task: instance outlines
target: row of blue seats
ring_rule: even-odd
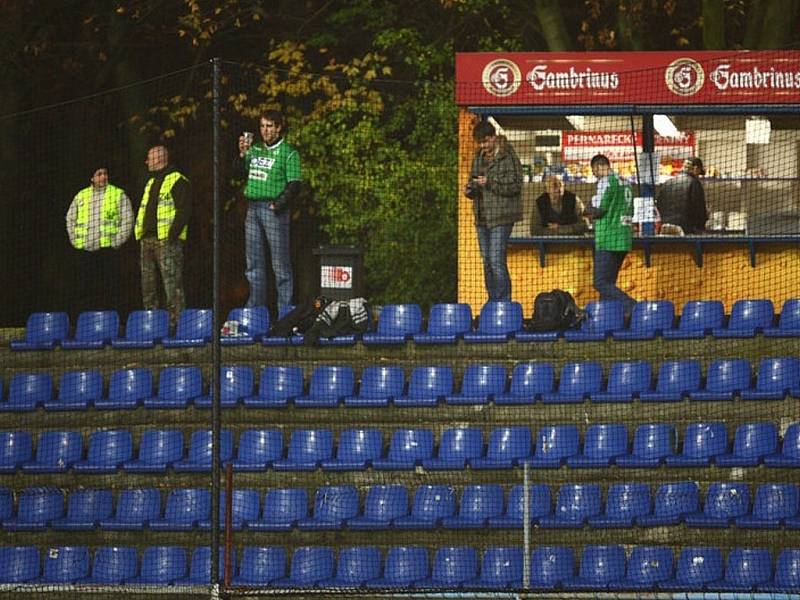
[[[311,514],[307,491],[302,488],[274,488],[265,493],[263,510],[258,489],[236,489],[232,493],[232,525],[235,530],[288,531],[296,528],[302,531],[338,530],[346,527],[352,530],[429,529],[440,527],[448,529],[521,528],[524,521],[524,487],[518,484],[510,488],[507,503],[503,487],[498,484],[465,485],[457,503],[455,489],[446,485],[422,485],[415,490],[413,505],[409,500],[409,492],[404,485],[378,485],[368,488],[362,509],[359,493],[354,485],[324,486],[317,488]],[[800,529],[800,503],[797,484],[768,483],[757,486],[751,509],[750,485],[743,483],[710,483],[701,509],[699,488],[693,481],[659,485],[653,498],[648,483],[619,483],[609,485],[604,503],[600,484],[561,484],[553,505],[550,487],[543,483],[528,487],[529,523],[542,528],[621,528],[663,526],[684,523],[689,527],[763,529]],[[64,494],[57,487],[27,488],[20,492],[15,514],[12,490],[0,487],[0,520],[5,531],[60,530],[126,530],[183,531],[211,528],[211,492],[203,488],[178,488],[170,491],[162,514],[160,492],[152,487],[121,490],[114,510],[113,493],[108,489],[83,489],[70,492],[65,508]],[[220,526],[224,524],[226,499],[221,493]]]
[[[302,368],[298,366],[268,366],[261,369],[259,389],[256,393],[254,371],[248,366],[224,366],[220,373],[220,402],[223,407],[284,407],[291,403],[299,407],[384,407],[391,403],[403,407],[430,407],[442,402],[451,405],[558,403],[601,402],[673,402],[688,398],[695,401],[730,400],[738,397],[744,400],[780,400],[788,395],[800,397],[800,359],[793,357],[769,357],[761,360],[755,382],[748,359],[717,359],[711,362],[704,377],[698,360],[668,360],[660,365],[654,386],[652,366],[646,361],[627,361],[612,363],[606,380],[600,362],[568,362],[561,369],[557,383],[554,366],[549,363],[519,363],[513,369],[509,379],[505,366],[497,364],[468,364],[457,391],[452,370],[450,366],[426,366],[413,368],[407,385],[403,368],[398,366],[369,366],[364,368],[359,382],[351,366],[325,365],[314,367],[306,388]],[[99,370],[68,371],[61,376],[57,394],[50,373],[18,373],[10,380],[7,398],[3,400],[3,386],[0,382],[0,411],[31,411],[41,406],[48,410],[127,409],[143,406],[151,408],[211,407],[211,398],[204,383],[201,368],[194,366],[169,366],[160,372],[155,393],[152,372],[145,368],[117,370],[110,375],[107,393]]]
[[[578,426],[568,424],[541,426],[535,433],[526,426],[500,426],[492,429],[485,445],[481,428],[452,428],[442,431],[437,449],[432,429],[401,428],[393,431],[386,451],[381,430],[354,428],[341,431],[336,446],[331,429],[292,429],[287,447],[280,429],[252,429],[241,432],[236,455],[232,432],[224,428],[220,434],[220,460],[238,471],[312,471],[319,468],[332,471],[379,470],[411,470],[420,467],[429,470],[506,469],[526,464],[534,468],[600,468],[612,466],[641,468],[674,467],[703,467],[714,464],[720,467],[800,467],[800,422],[788,424],[780,450],[778,426],[770,422],[745,423],[737,427],[731,446],[728,441],[727,427],[720,421],[687,424],[680,453],[676,428],[667,422],[638,425],[630,445],[626,425],[618,423],[588,425],[581,445]],[[212,460],[212,432],[208,428],[191,432],[187,454],[181,429],[148,429],[143,432],[135,458],[132,432],[123,429],[95,431],[90,435],[85,459],[80,431],[49,431],[40,433],[35,455],[32,450],[32,437],[28,431],[0,431],[0,473],[41,473],[66,472],[107,474],[122,470],[129,472],[164,472],[169,468],[179,472],[209,471]]]
[[[280,588],[399,588],[455,590],[460,589],[521,589],[523,585],[523,553],[520,547],[488,547],[482,555],[471,546],[443,547],[436,549],[431,568],[428,550],[419,546],[393,546],[386,551],[385,561],[376,546],[352,546],[340,548],[337,561],[332,547],[306,546],[295,548],[287,577],[287,554],[284,548],[246,546],[242,551],[237,572],[236,555],[232,554],[232,585]],[[628,557],[622,545],[588,545],[583,548],[579,569],[572,549],[564,546],[538,546],[531,549],[529,584],[532,589],[601,590],[648,590],[797,592],[800,588],[800,549],[782,549],[774,564],[768,548],[732,548],[725,560],[719,547],[701,546],[682,548],[676,562],[671,548],[663,546],[633,546]],[[42,570],[39,550],[34,546],[0,546],[0,583],[103,584],[197,585],[211,582],[211,553],[208,547],[196,547],[190,559],[186,549],[179,546],[151,546],[144,549],[140,566],[136,550],[131,547],[97,547],[93,562],[86,546],[65,546],[47,549]],[[224,552],[220,551],[220,576],[224,575]]]
[[[638,302],[633,309],[629,323],[625,323],[622,304],[616,301],[596,301],[586,304],[586,317],[579,329],[562,332],[525,332],[522,304],[515,302],[488,302],[481,309],[475,326],[470,306],[462,303],[433,304],[425,328],[420,306],[416,304],[391,304],[383,307],[374,332],[323,339],[322,344],[349,345],[359,341],[366,345],[402,344],[411,340],[419,344],[456,343],[459,339],[469,343],[505,342],[510,339],[521,341],[553,341],[563,336],[567,341],[595,341],[610,337],[621,340],[643,340],[661,336],[667,339],[695,339],[710,335],[720,338],[744,338],[762,334],[769,337],[800,337],[800,298],[785,301],[777,321],[772,301],[767,299],[736,300],[727,319],[720,301],[691,301],[686,303],[678,320],[672,301],[666,300]],[[28,319],[25,339],[11,341],[12,350],[31,350],[52,349],[58,345],[65,349],[96,349],[110,345],[115,348],[149,348],[159,344],[166,348],[201,346],[210,343],[213,333],[211,309],[186,309],[180,314],[174,337],[169,335],[168,318],[165,311],[133,311],[127,318],[124,335],[120,335],[121,319],[116,311],[87,311],[79,315],[73,337],[69,337],[70,325],[66,313],[33,313]],[[221,337],[222,345],[262,344],[267,345],[302,344],[303,335],[289,337],[269,336],[270,318],[266,307],[232,309],[227,320],[238,322],[238,334]]]

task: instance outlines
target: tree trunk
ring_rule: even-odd
[[[747,24],[743,42],[744,49],[754,49],[758,48],[759,39],[765,12],[765,3],[761,0],[753,0],[749,10],[746,12],[746,22]]]
[[[798,10],[798,0],[772,0],[766,4],[761,32],[758,42],[758,49],[777,49],[785,47],[791,38]]]
[[[534,0],[534,10],[541,27],[542,33],[547,43],[549,51],[569,51],[573,49],[572,39],[565,25],[562,13],[561,3],[557,0]]]
[[[725,9],[724,0],[703,0],[702,5],[702,20],[703,42],[703,48],[707,50],[720,50],[726,48],[725,39]]]

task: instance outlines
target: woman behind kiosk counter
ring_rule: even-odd
[[[584,206],[581,200],[572,192],[565,189],[564,183],[561,178],[555,175],[549,175],[544,178],[545,191],[536,200],[530,219],[530,236],[560,235],[579,235],[584,233],[588,228],[586,221],[582,215],[584,211]]]

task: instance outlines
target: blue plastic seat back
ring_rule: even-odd
[[[428,555],[426,549],[418,546],[401,546],[392,547],[387,551],[384,568],[384,579],[390,584],[397,586],[407,587],[427,576],[429,572],[428,565]]]
[[[384,306],[380,313],[377,326],[377,335],[400,336],[407,336],[420,332],[422,323],[422,313],[420,305],[416,304],[390,304]]]
[[[623,579],[626,565],[626,558],[624,548],[620,545],[588,545],[584,547],[580,565],[579,575],[585,582],[603,587],[611,583]]]
[[[408,492],[405,485],[393,484],[391,485],[375,485],[370,487],[366,495],[364,509],[364,517],[370,519],[381,521],[390,521],[396,518],[408,515],[410,505]]]
[[[378,429],[348,429],[341,432],[337,449],[337,459],[345,461],[370,461],[381,457],[383,446],[383,433]]]
[[[709,485],[704,506],[704,514],[709,517],[717,519],[730,519],[748,514],[750,501],[749,485],[742,483],[736,483],[716,482]]]
[[[490,434],[487,450],[487,458],[492,460],[511,461],[527,458],[531,455],[531,430],[527,427],[497,427],[492,430]]]
[[[555,518],[560,521],[582,521],[589,517],[599,515],[601,510],[601,493],[600,486],[596,484],[564,484],[559,489],[555,510]]]
[[[470,305],[463,303],[442,303],[432,305],[429,313],[428,320],[427,333],[435,335],[453,335],[458,336],[471,330],[472,322],[472,314]]]
[[[332,577],[334,568],[334,562],[333,549],[329,547],[311,546],[295,548],[292,558],[290,570],[290,580],[294,585],[305,586],[312,586],[321,581]]]
[[[522,582],[523,562],[522,548],[517,547],[488,547],[484,553],[480,573],[480,582],[488,587],[503,588],[510,585],[515,586]]]
[[[175,339],[180,340],[199,340],[210,341],[213,334],[213,313],[211,309],[205,309],[187,308],[180,313],[177,324],[175,335]]]
[[[97,583],[116,584],[122,583],[135,577],[137,573],[138,566],[136,549],[133,547],[106,546],[98,547],[95,551],[91,577],[92,581]]]
[[[783,549],[780,553],[776,562],[776,566],[774,580],[775,585],[786,590],[795,590],[800,588],[800,549]]]
[[[98,431],[91,434],[88,444],[87,457],[87,461],[89,465],[95,465],[114,466],[132,458],[133,450],[133,442],[131,432],[127,430],[114,430]]]
[[[86,371],[70,371],[63,374],[60,380],[59,386],[58,401],[65,404],[76,403],[83,403],[90,404],[103,397],[103,378],[100,370],[88,370]]]
[[[432,366],[430,367],[415,367],[411,374],[409,385],[408,395],[417,398],[430,399],[449,394],[453,391],[453,374],[450,366]]]
[[[265,547],[247,546],[243,549],[240,566],[239,577],[242,581],[253,584],[266,585],[272,581],[284,577],[286,573],[287,561],[286,550],[282,547],[269,546]]]
[[[405,382],[405,376],[401,367],[393,366],[369,366],[364,368],[362,373],[359,391],[359,397],[367,399],[391,399],[396,397],[402,395]]]
[[[463,519],[478,521],[486,520],[490,517],[502,514],[504,503],[504,492],[502,487],[498,484],[483,484],[479,485],[467,485],[463,489],[459,506],[458,516]]]
[[[38,548],[34,546],[0,546],[0,583],[21,583],[30,582],[38,578],[40,574],[40,556]]]
[[[756,384],[757,391],[771,391],[785,393],[794,388],[800,385],[800,359],[793,357],[780,357],[776,358],[764,358],[760,361]]]
[[[626,580],[645,586],[653,587],[658,583],[664,582],[672,578],[674,559],[672,549],[665,546],[634,546],[627,564]]]
[[[183,449],[184,443],[182,430],[178,429],[148,429],[143,432],[139,445],[138,459],[144,463],[156,465],[162,464],[166,465],[172,463],[181,459],[183,455]]]
[[[336,401],[346,396],[354,394],[355,376],[352,368],[348,366],[317,366],[313,371],[310,379],[309,394],[312,398]]]
[[[203,394],[203,384],[202,373],[199,367],[193,366],[171,366],[162,370],[159,377],[158,397],[166,401],[182,401],[187,402]]]
[[[114,400],[138,402],[147,398],[151,397],[153,390],[153,379],[150,369],[144,368],[134,368],[114,371],[109,378],[109,384],[108,399]]]
[[[628,434],[625,425],[617,423],[610,424],[598,424],[590,425],[586,431],[584,441],[583,454],[588,457],[606,459],[621,455],[627,454],[628,450]]]
[[[677,563],[676,578],[679,584],[695,587],[701,589],[705,584],[716,581],[722,578],[723,570],[723,560],[721,550],[716,547],[686,547],[681,552]]]
[[[759,486],[756,491],[752,513],[754,518],[775,521],[796,516],[800,507],[800,500],[797,485],[785,483],[767,483]]]
[[[220,375],[220,398],[223,403],[234,403],[253,394],[254,380],[252,369],[246,366],[239,365],[237,366],[226,366],[222,367]]]
[[[105,489],[90,489],[86,490],[75,490],[70,493],[68,499],[66,520],[70,522],[93,523],[110,517],[113,510],[113,498],[111,490]]]
[[[689,301],[684,306],[680,318],[678,329],[684,332],[701,332],[708,333],[715,328],[721,327],[724,321],[724,306],[722,302],[717,300],[703,300],[699,301]]]
[[[761,422],[757,423],[747,423],[739,426],[736,430],[733,447],[733,454],[738,457],[753,458],[765,456],[776,452],[778,448],[778,433],[775,423],[769,422]]]
[[[128,316],[125,329],[125,340],[141,342],[158,342],[169,335],[169,321],[168,312],[164,309],[156,309],[152,310],[136,310],[131,312]]]
[[[53,384],[52,379],[49,373],[19,373],[13,376],[9,385],[8,400],[9,406],[32,408],[52,399],[53,395]]]
[[[190,436],[188,453],[187,454],[187,461],[192,464],[199,465],[211,465],[213,458],[213,430],[202,429],[194,431]],[[222,462],[229,461],[233,453],[233,438],[232,431],[228,429],[223,429],[220,433],[220,442],[219,455]]]
[[[536,436],[535,445],[535,456],[544,458],[555,459],[567,458],[578,454],[579,448],[579,431],[576,425],[555,425],[540,428]]]
[[[342,548],[339,553],[336,571],[336,580],[341,585],[359,587],[365,582],[379,577],[381,573],[381,554],[378,548],[374,546],[354,546]]]
[[[718,359],[711,362],[708,369],[705,388],[708,391],[721,392],[725,393],[742,391],[750,388],[751,376],[751,370],[749,361],[745,359]]]
[[[142,583],[163,584],[168,584],[184,577],[187,573],[187,554],[185,548],[178,546],[148,546],[143,552],[139,579]]]
[[[262,519],[267,522],[280,523],[291,523],[306,517],[309,511],[309,499],[306,490],[302,488],[276,488],[268,491],[265,495],[263,509]]]
[[[466,461],[472,458],[477,458],[481,456],[483,452],[483,436],[482,431],[478,428],[451,428],[443,431],[441,435],[438,453],[438,458],[443,460]]]
[[[4,486],[0,486],[0,522],[10,519],[12,517],[14,510],[14,498],[12,490],[8,487]]]
[[[660,517],[678,517],[682,515],[691,514],[700,511],[700,496],[698,487],[695,482],[685,481],[673,483],[666,483],[659,486],[656,491],[654,507],[654,514]]]
[[[597,362],[568,362],[561,368],[558,390],[559,394],[574,395],[590,394],[594,392],[600,391],[603,383],[603,373],[602,366]]]
[[[586,316],[581,325],[581,332],[608,334],[614,331],[623,329],[624,325],[624,309],[622,303],[616,300],[602,300],[600,301],[591,301],[585,306]]]
[[[291,432],[288,450],[288,457],[289,461],[297,463],[304,462],[315,462],[331,458],[333,454],[333,432],[329,429],[298,429]]]
[[[757,332],[771,326],[774,316],[774,307],[772,301],[768,299],[743,299],[735,301],[732,307],[727,329],[732,330],[753,330]]]
[[[30,460],[32,455],[33,445],[30,432],[26,431],[2,431],[0,434],[0,467],[14,468],[21,463]]]
[[[769,549],[765,548],[735,548],[729,553],[725,569],[725,582],[747,589],[770,580],[772,573],[772,561]]]
[[[120,321],[118,313],[114,310],[106,310],[102,311],[88,311],[80,313],[77,320],[75,335],[75,340],[81,342],[109,341],[119,337]]]
[[[645,361],[628,361],[613,363],[610,368],[607,388],[609,392],[632,394],[650,389],[652,378],[652,370],[649,362]]]
[[[674,306],[672,302],[668,300],[658,300],[656,301],[640,301],[635,304],[631,314],[631,317],[628,329],[633,332],[643,335],[648,335],[666,330],[672,329],[675,315]]]
[[[249,429],[242,432],[239,441],[237,453],[237,461],[248,464],[264,464],[280,458],[283,452],[283,433],[278,429]]]
[[[456,509],[456,496],[452,487],[444,485],[424,485],[417,488],[415,493],[412,511],[412,516],[434,521],[454,514]]]
[[[179,488],[171,491],[168,495],[164,515],[164,520],[173,524],[183,524],[192,523],[210,518],[211,500],[210,490],[197,488]]]
[[[440,547],[435,554],[431,579],[435,584],[448,586],[457,586],[466,581],[473,579],[477,576],[478,562],[477,552],[470,546],[460,546],[456,547]]]
[[[493,395],[504,392],[506,381],[506,373],[505,368],[501,365],[493,365],[469,364],[465,370],[461,385],[461,394],[468,396],[480,396],[488,398]]]
[[[232,489],[232,520],[234,524],[248,523],[258,521],[261,512],[260,497],[260,492],[255,489]],[[227,507],[227,496],[224,490],[220,492],[219,511],[219,515],[221,527],[224,527]]]
[[[262,370],[260,383],[259,394],[261,398],[268,399],[274,401],[286,401],[303,394],[304,379],[302,368],[297,366],[267,366]]]
[[[800,422],[796,422],[789,425],[784,432],[782,447],[782,455],[785,457],[800,458]]]
[[[342,485],[338,486],[322,486],[317,489],[314,504],[314,521],[339,522],[356,516],[359,512],[359,496],[355,487],[351,485]]]
[[[638,457],[647,458],[661,458],[669,456],[675,453],[677,446],[677,433],[673,425],[664,423],[655,423],[653,424],[644,424],[637,427],[634,435],[633,450],[633,454]]]
[[[518,302],[508,301],[488,301],[481,309],[479,316],[477,332],[485,334],[512,334],[522,329],[523,317],[522,307]]]
[[[406,462],[417,462],[430,457],[433,455],[434,440],[433,431],[429,429],[397,429],[393,434],[390,443],[388,457],[389,461]]]
[[[211,583],[211,548],[208,546],[197,546],[192,553],[190,561],[188,580],[184,580],[180,583],[188,583],[194,585]],[[224,579],[225,552],[224,547],[220,547],[218,555],[218,573],[220,582]],[[235,572],[235,551],[231,556],[231,573]]]
[[[267,333],[270,328],[270,318],[267,306],[257,306],[255,307],[239,307],[231,309],[228,314],[228,321],[237,321],[239,324],[239,333],[253,338],[257,338]]]
[[[80,460],[82,452],[82,438],[80,432],[74,431],[49,431],[40,434],[37,446],[36,459],[37,464],[47,465],[63,469],[68,468],[71,464]]]
[[[640,483],[622,483],[610,485],[608,489],[605,514],[609,517],[625,519],[633,519],[639,516],[650,514],[651,506],[650,488],[648,484]]]
[[[552,365],[548,363],[520,363],[515,366],[512,372],[511,378],[510,391],[512,395],[533,397],[538,394],[547,393],[553,390],[555,383],[555,372]]]
[[[779,317],[778,328],[785,330],[793,330],[800,329],[800,299],[796,298],[790,298],[783,303]]]
[[[140,524],[159,518],[161,511],[161,496],[158,490],[154,488],[134,488],[122,490],[119,495],[115,517],[115,521],[123,523]]]
[[[74,583],[88,576],[90,563],[88,547],[84,546],[61,546],[59,547],[51,547],[44,555],[44,563],[42,581],[48,583],[56,583],[65,584]]]
[[[658,377],[655,391],[667,393],[673,393],[677,395],[700,389],[702,373],[699,361],[693,360],[670,360],[662,363],[659,369]]]
[[[728,447],[728,436],[725,423],[721,422],[700,422],[687,425],[684,436],[683,450],[682,455],[694,458],[708,458],[722,454],[726,452]]]
[[[27,320],[26,327],[25,338],[26,342],[33,344],[48,344],[52,342],[59,342],[68,336],[70,327],[69,318],[66,312],[36,312],[30,314]]]
[[[550,488],[547,484],[534,484],[529,486],[528,494],[529,512],[531,519],[549,514],[552,508],[552,502]],[[514,485],[510,490],[508,496],[508,505],[506,511],[506,515],[522,522],[524,518],[524,485]]]
[[[17,519],[20,524],[44,524],[64,516],[64,498],[62,490],[52,487],[25,488],[20,494],[18,500]]]
[[[575,573],[575,561],[572,548],[563,546],[540,546],[535,548],[531,556],[530,586],[537,588],[550,588],[556,586],[573,577]]]

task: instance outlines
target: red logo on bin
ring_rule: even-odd
[[[343,282],[343,283],[349,281],[351,277],[349,271],[339,267],[334,268],[332,273],[332,277],[334,281]]]
[[[340,266],[324,265],[321,269],[321,286],[324,288],[350,288],[352,285],[352,278],[353,276],[352,267],[346,266]]]

